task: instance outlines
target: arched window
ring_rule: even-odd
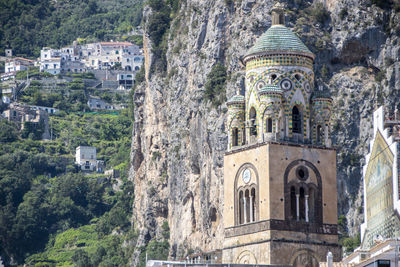
[[[240,225],[254,222],[259,220],[259,208],[258,185],[258,175],[257,171],[253,165],[249,163],[246,163],[241,166],[237,172],[235,179],[234,189],[236,187],[234,194],[234,203],[235,225]]]
[[[273,126],[272,122],[272,118],[268,118],[267,120],[266,131],[267,133],[271,133],[272,131]]]
[[[318,125],[316,131],[316,139],[317,143],[322,143],[323,138],[322,133],[322,126],[320,125]]]
[[[303,160],[296,160],[289,164],[289,165],[285,171],[284,177],[285,193],[288,197],[285,200],[285,220],[294,220],[306,223],[313,222],[311,223],[322,224],[322,183],[321,176],[317,168],[310,162]]]
[[[294,186],[291,186],[290,191],[290,210],[291,216],[290,216],[292,220],[295,220],[297,217],[296,197],[296,191]]]
[[[239,224],[243,224],[244,222],[244,208],[243,210],[244,204],[243,191],[239,191],[238,205],[239,211]]]
[[[254,107],[252,107],[249,114],[250,116],[250,136],[257,136],[257,120],[256,122],[257,116],[256,111]]]
[[[309,209],[308,213],[309,221],[311,222],[315,222],[315,207],[316,195],[316,191],[313,187],[309,188],[309,197],[308,201]]]
[[[239,132],[238,127],[237,129],[236,127],[232,129],[232,146],[237,146],[239,145],[239,141],[238,138],[239,140],[238,134],[239,136]]]
[[[253,186],[253,188],[243,189],[239,191],[238,196],[238,224],[243,224],[250,223],[256,221],[257,215],[256,216],[257,210],[257,205],[256,190]]]
[[[294,106],[292,110],[292,132],[295,133],[301,133],[302,124],[301,123],[301,117],[302,117],[300,112],[296,105]]]
[[[245,194],[244,198],[245,202],[244,208],[245,207],[244,211],[245,209],[245,218],[244,223],[249,223],[250,221],[250,197],[249,190],[245,190]]]
[[[299,191],[299,219],[303,221],[305,220],[305,191],[303,187],[301,187]]]
[[[255,216],[256,218],[255,214],[256,210],[255,208],[256,192],[255,188],[253,188],[251,189],[250,202],[251,206],[250,207],[250,222],[254,222],[255,220]]]

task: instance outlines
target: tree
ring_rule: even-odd
[[[73,263],[74,261],[75,266],[80,267],[87,267],[91,266],[90,260],[87,252],[81,249],[79,249],[75,251],[72,257]]]
[[[41,140],[43,135],[45,126],[44,123],[43,119],[42,119],[38,122],[40,123],[32,122],[24,122],[24,128],[21,133],[21,137],[24,138],[28,138],[34,140]]]
[[[224,100],[225,102],[225,87],[227,75],[225,66],[219,63],[216,63],[218,64],[214,65],[210,72],[207,76],[207,81],[205,85],[205,98],[213,103],[213,105],[218,106],[223,103]]]
[[[15,125],[5,120],[1,119],[0,120],[0,142],[12,142],[18,139],[18,134]]]

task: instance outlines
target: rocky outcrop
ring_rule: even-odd
[[[226,1],[207,0],[203,1],[181,1],[178,13],[173,20],[168,32],[167,73],[153,72],[150,67],[154,59],[151,50],[151,44],[145,32],[146,81],[137,87],[134,98],[135,108],[135,120],[132,143],[132,166],[130,178],[135,182],[134,224],[140,232],[137,248],[143,247],[151,238],[160,238],[162,222],[168,221],[171,230],[170,241],[170,258],[185,257],[189,251],[210,251],[221,247],[223,238],[223,227],[220,223],[223,209],[223,156],[228,142],[225,130],[226,106],[213,107],[204,97],[204,86],[207,81],[207,75],[214,64],[221,61],[227,68],[229,77],[226,87],[226,95],[229,99],[242,84],[244,72],[239,59],[255,41],[271,24],[269,12],[275,1]],[[371,117],[376,103],[381,101],[391,107],[399,98],[400,80],[399,61],[400,53],[399,36],[400,14],[374,6],[367,6],[366,1],[348,0],[331,0],[325,2],[330,15],[321,22],[317,18],[311,1],[282,1],[287,10],[287,26],[294,30],[317,56],[315,69],[331,90],[335,104],[332,122],[333,139],[338,149],[338,188],[341,195],[339,208],[340,214],[348,214],[350,229],[355,233],[360,222],[361,188],[361,168],[371,131]],[[145,24],[152,11],[145,7],[144,18]],[[135,251],[132,264],[138,263],[139,249]]]

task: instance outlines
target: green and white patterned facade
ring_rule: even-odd
[[[321,145],[330,146],[329,124],[332,100],[328,94],[319,90],[314,91],[314,79],[313,64],[315,56],[294,33],[283,25],[278,24],[272,26],[260,37],[252,48],[246,53],[242,60],[246,67],[245,88],[245,96],[237,94],[227,101],[228,110],[229,150],[236,146],[246,145],[268,141],[283,141],[301,143],[311,143]],[[294,106],[300,112],[294,111]]]

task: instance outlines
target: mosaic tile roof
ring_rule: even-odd
[[[305,45],[296,34],[295,34],[289,29],[282,25],[272,25],[257,41],[253,47],[247,52],[246,56],[257,53],[261,52],[272,51],[288,51],[295,52],[312,53]]]
[[[275,85],[266,85],[266,86],[260,89],[259,92],[260,94],[272,92],[277,93],[283,93],[282,89],[279,86]]]
[[[239,102],[243,102],[244,104],[245,99],[243,95],[234,95],[234,96],[230,98],[227,102],[227,104],[235,103]]]

